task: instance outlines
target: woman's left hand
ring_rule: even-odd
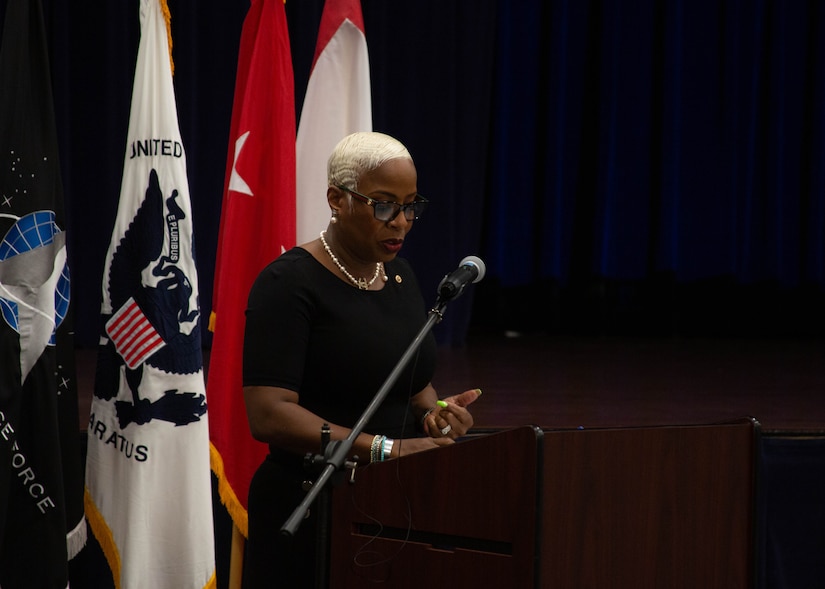
[[[481,389],[471,389],[457,395],[447,397],[442,400],[446,406],[439,405],[428,415],[423,424],[425,433],[433,438],[448,437],[454,440],[466,434],[473,425],[474,421],[467,407],[481,395]]]

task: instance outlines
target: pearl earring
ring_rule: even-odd
[[[337,211],[333,211],[332,214],[330,221],[330,223],[334,224],[338,222],[338,215]]]

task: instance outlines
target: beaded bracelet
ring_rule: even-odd
[[[377,462],[383,460],[383,452],[384,444],[386,440],[386,436],[376,435],[373,439],[371,444],[370,451],[370,462]]]
[[[383,461],[390,457],[395,440],[389,439],[385,436],[379,435],[375,435],[371,443],[370,452],[370,462],[376,462]]]

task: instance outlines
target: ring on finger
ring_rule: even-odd
[[[440,430],[442,435],[446,435],[452,430],[451,425],[450,426],[449,424]]]

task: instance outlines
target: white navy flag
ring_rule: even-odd
[[[141,35],[134,82],[125,159],[118,212],[104,268],[101,337],[88,436],[86,515],[109,564],[117,588],[196,589],[215,586],[214,550],[207,410],[201,346],[201,316],[198,303],[198,284],[193,255],[193,225],[184,148],[179,131],[164,10],[158,0],[140,0]]]

